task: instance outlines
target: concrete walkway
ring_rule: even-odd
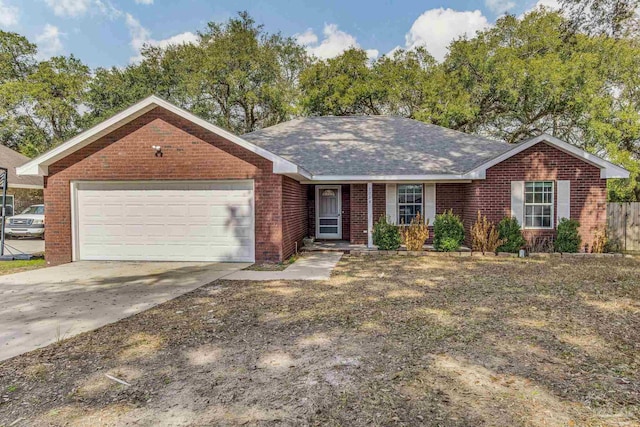
[[[328,280],[333,269],[337,264],[343,254],[338,252],[326,253],[317,252],[301,256],[296,262],[282,271],[259,271],[243,270],[232,273],[223,279],[227,280],[265,281],[274,280]]]
[[[91,262],[85,261],[13,274],[0,277],[0,361],[105,325],[140,312],[242,269],[251,264],[243,263],[144,262]]]

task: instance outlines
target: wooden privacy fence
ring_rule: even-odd
[[[640,202],[631,202],[627,203],[607,203],[607,220],[610,240],[616,239],[623,251],[640,251]]]

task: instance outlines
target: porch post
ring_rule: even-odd
[[[367,247],[372,249],[373,245],[372,231],[373,227],[373,185],[370,181],[367,184]]]

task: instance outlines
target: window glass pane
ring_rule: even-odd
[[[524,227],[552,228],[553,195],[553,191],[554,185],[553,181],[540,181],[536,182],[525,182],[525,210]]]

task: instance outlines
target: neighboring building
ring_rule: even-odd
[[[0,145],[0,167],[8,168],[8,182],[7,199],[6,203],[8,216],[18,214],[31,205],[43,203],[43,178],[40,176],[17,176],[16,172],[16,168],[30,161],[29,158],[3,145]],[[2,194],[0,190],[0,204],[2,201]]]
[[[546,134],[514,146],[407,119],[391,117],[320,117],[295,120],[239,137],[221,129],[157,97],[150,97],[18,168],[22,175],[44,176],[48,237],[45,255],[51,264],[82,260],[190,260],[213,261],[279,261],[289,257],[307,234],[324,239],[342,239],[359,244],[371,244],[371,228],[380,216],[387,215],[393,222],[408,222],[417,211],[422,211],[432,224],[435,214],[450,209],[461,216],[468,233],[478,210],[495,222],[506,216],[515,216],[523,226],[525,235],[554,236],[556,225],[561,217],[577,218],[584,243],[591,244],[595,230],[606,223],[606,179],[629,177],[626,170]]]

